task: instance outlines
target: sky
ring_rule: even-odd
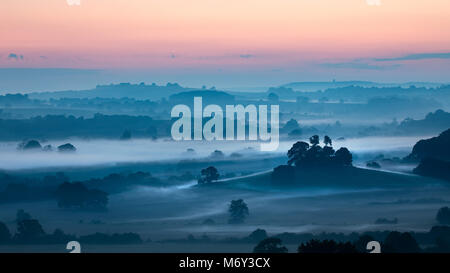
[[[292,81],[369,80],[385,82],[423,81],[450,82],[450,1],[445,0],[154,0],[1,0],[0,5],[0,73],[0,89],[70,89],[85,88],[100,83],[128,81],[164,83],[170,81],[192,86],[211,85],[222,87],[276,85]],[[55,75],[54,80],[46,83],[39,80],[40,75],[50,79]]]

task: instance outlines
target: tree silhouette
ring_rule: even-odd
[[[18,222],[17,227],[16,239],[18,242],[27,243],[38,243],[45,235],[45,233],[42,227],[38,221],[39,220],[31,219],[29,220],[25,220]]]
[[[289,157],[288,164],[290,165],[295,164],[293,165],[298,166],[301,161],[305,158],[306,158],[306,154],[309,148],[310,147],[308,143],[301,141],[297,141],[288,152],[288,159]]]
[[[255,229],[247,238],[246,236],[246,241],[247,241],[251,242],[256,243],[260,242],[265,239],[268,238],[267,232],[263,229]]]
[[[198,182],[199,184],[206,183],[210,183],[213,181],[214,181],[218,180],[219,176],[220,176],[218,171],[215,167],[211,166],[209,167],[201,170],[201,178],[199,178]]]
[[[26,150],[37,149],[41,149],[42,147],[38,140],[30,140],[29,141],[19,144],[18,148],[21,149]]]
[[[71,143],[68,143],[61,145],[57,147],[58,151],[61,152],[75,152],[77,150]]]
[[[258,245],[254,247],[253,253],[287,253],[288,251],[287,247],[282,246],[282,241],[280,240],[282,239],[270,237],[272,238],[267,238],[258,243]]]
[[[420,252],[420,248],[418,244],[414,238],[411,234],[407,232],[402,233],[395,231],[391,231],[388,235],[385,240],[383,246],[383,252],[390,253],[415,253]]]
[[[347,148],[343,147],[341,148],[335,152],[335,157],[336,163],[340,164],[338,165],[351,166],[352,164],[352,155]]]
[[[332,146],[332,141],[330,137],[326,135],[324,137],[324,141],[323,141],[326,147],[327,145]]]
[[[229,206],[228,210],[230,214],[230,217],[228,222],[231,224],[236,224],[243,223],[245,219],[249,214],[249,210],[247,204],[241,199],[237,199],[239,200],[232,200]]]
[[[0,244],[9,242],[11,238],[11,234],[9,230],[6,225],[2,222],[0,222]]]
[[[322,155],[327,158],[329,158],[335,154],[335,150],[330,146],[326,146],[322,148]]]
[[[301,141],[296,142],[287,153],[288,157],[288,162],[287,162],[289,166],[295,165],[297,167],[316,167],[339,166],[352,166],[352,155],[346,147],[340,148],[337,152],[331,147],[332,141],[327,135],[324,139],[325,146],[322,148],[319,144],[319,135],[315,135],[310,138],[311,147],[308,143]],[[286,167],[284,170],[288,170]],[[281,169],[277,171],[282,171]]]
[[[319,144],[320,140],[318,135],[314,135],[310,137],[309,140],[312,146],[315,146]]]

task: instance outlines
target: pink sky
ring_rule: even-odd
[[[450,58],[446,57],[404,61],[376,62],[373,58],[393,58],[414,54],[450,52],[450,0],[380,0],[382,5],[369,5],[367,1],[377,2],[379,0],[81,0],[81,5],[69,6],[65,0],[1,0],[0,5],[0,67],[40,67],[115,69],[171,69],[188,68],[199,69],[222,68],[238,70],[243,67],[250,69],[290,69],[331,70],[354,69],[385,70],[376,68],[382,66],[393,69],[399,65],[412,71],[420,67],[419,63],[424,63],[429,67],[449,67]],[[327,67],[327,64],[345,64]],[[11,57],[11,53],[17,54],[17,58]]]

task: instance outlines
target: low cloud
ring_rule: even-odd
[[[241,58],[248,59],[254,57],[253,55],[249,54],[242,54],[238,56]]]
[[[390,58],[378,58],[373,60],[381,62],[386,61],[396,61],[413,60],[417,60],[436,59],[450,59],[450,52],[446,53],[425,53],[411,54],[403,56]]]
[[[335,69],[345,69],[366,70],[383,70],[394,69],[398,67],[400,65],[392,65],[388,66],[382,65],[375,65],[365,62],[341,62],[337,63],[325,63],[319,64],[323,67]]]
[[[206,56],[202,56],[196,57],[196,59],[203,60],[216,60],[235,59],[248,59],[255,58],[256,56],[252,54],[227,54],[225,55],[218,55]]]

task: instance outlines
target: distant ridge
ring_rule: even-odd
[[[446,84],[445,83],[425,82],[416,82],[394,83],[381,83],[369,81],[320,81],[316,82],[310,81],[304,82],[293,82],[282,85],[279,87],[291,88],[295,91],[313,92],[314,91],[351,86],[368,87],[408,87],[412,85],[418,87],[431,87],[435,88]]]
[[[98,85],[93,89],[75,91],[69,90],[65,91],[45,92],[39,92],[29,93],[29,97],[33,99],[47,99],[54,98],[52,99],[65,98],[94,98],[98,97],[107,98],[122,98],[127,97],[142,100],[156,100],[167,97],[176,93],[194,90],[191,88],[185,88],[176,83],[168,83],[165,85],[160,85],[152,84],[148,85],[144,83],[135,84],[129,83],[119,83],[121,84]]]

